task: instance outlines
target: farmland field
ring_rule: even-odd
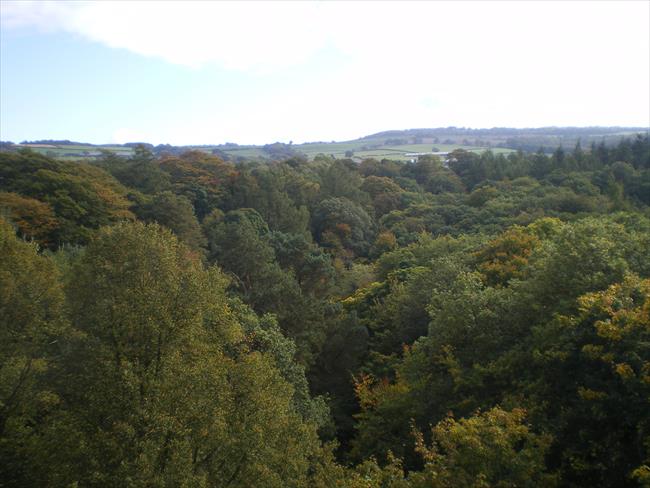
[[[444,129],[417,129],[397,131],[388,131],[348,141],[315,142],[298,144],[271,143],[271,151],[267,151],[264,145],[244,145],[230,144],[193,146],[147,145],[157,155],[168,151],[177,154],[187,150],[197,150],[209,153],[215,151],[226,155],[233,160],[245,159],[262,161],[289,157],[293,154],[301,154],[312,160],[320,154],[336,158],[350,157],[357,162],[367,158],[407,161],[413,159],[413,153],[446,153],[459,149],[480,153],[489,150],[497,154],[505,154],[518,150],[534,152],[542,148],[548,155],[559,146],[572,149],[579,141],[585,149],[591,144],[616,144],[623,137],[631,137],[647,130],[642,128],[613,127],[609,128],[559,128],[525,129],[459,129],[451,127]],[[39,153],[67,160],[91,159],[99,157],[104,150],[127,157],[133,154],[133,145],[108,144],[99,146],[43,140],[22,144],[17,147],[28,147]],[[279,148],[279,152],[272,151]]]
[[[116,145],[106,146],[78,145],[59,145],[53,144],[49,145],[43,144],[23,144],[22,146],[44,155],[52,156],[58,159],[75,160],[80,160],[97,157],[101,154],[101,150],[106,150],[117,154],[121,156],[131,156],[133,152],[132,147],[120,146]]]
[[[354,159],[363,159],[367,158],[401,160],[408,160],[412,158],[411,153],[432,153],[434,147],[440,152],[450,152],[457,149],[462,149],[474,152],[482,152],[489,149],[496,153],[508,153],[514,150],[503,148],[491,148],[458,144],[415,144],[393,145],[382,145],[383,139],[365,139],[355,141],[327,143],[305,144],[293,146],[296,150],[304,153],[311,159],[318,154],[332,155],[338,158],[345,157],[346,151],[352,151]]]

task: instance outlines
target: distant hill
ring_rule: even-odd
[[[621,127],[617,126],[609,127],[556,127],[556,126],[536,128],[515,128],[499,127],[475,129],[471,128],[449,126],[445,128],[420,128],[401,130],[395,130],[385,131],[360,138],[363,139],[371,139],[385,137],[433,137],[442,135],[487,136],[499,136],[503,137],[527,135],[533,134],[538,135],[572,136],[581,135],[589,136],[602,135],[625,132],[643,132],[648,130],[648,128],[638,127]]]
[[[24,145],[55,145],[59,146],[64,145],[93,146],[92,144],[88,143],[77,142],[68,140],[37,140],[33,141],[23,141],[19,144]]]
[[[557,127],[525,128],[521,129],[498,127],[486,129],[477,129],[458,127],[413,129],[384,131],[361,138],[361,140],[373,140],[382,139],[394,142],[400,141],[405,144],[424,143],[438,143],[472,145],[484,147],[496,147],[527,151],[536,151],[541,148],[548,152],[553,150],[559,146],[574,147],[579,141],[584,148],[592,143],[616,144],[622,137],[648,132],[649,128],[645,127],[615,127]]]
[[[517,151],[532,152],[540,150],[551,152],[560,146],[571,149],[579,143],[587,151],[592,144],[614,145],[625,137],[633,137],[637,134],[650,131],[647,127],[550,127],[518,129],[501,127],[476,129],[462,127],[422,128],[383,131],[350,141],[314,142],[299,144],[287,144],[278,142],[262,145],[240,145],[233,143],[178,146],[163,144],[136,143],[96,145],[66,140],[47,140],[23,141],[20,145],[4,141],[0,146],[0,150],[15,150],[24,147],[62,159],[92,159],[100,156],[102,150],[108,150],[122,156],[132,155],[134,147],[142,145],[156,154],[178,154],[188,150],[198,150],[211,153],[230,160],[271,160],[295,157],[312,159],[318,155],[359,160],[368,158],[400,160],[409,160],[420,154],[444,154],[457,149],[479,152],[490,150],[494,152],[508,152]]]

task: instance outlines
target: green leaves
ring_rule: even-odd
[[[546,473],[544,458],[552,439],[547,435],[537,435],[524,423],[525,411],[516,408],[510,412],[497,408],[457,421],[452,418],[448,418],[438,423],[432,430],[432,446],[427,446],[422,433],[416,433],[416,449],[426,462],[423,471],[412,476],[410,480],[413,486],[453,487],[457,486],[514,488],[518,487],[557,486],[557,477]]]
[[[531,390],[533,401],[551,422],[547,427],[555,436],[557,441],[552,448],[557,454],[565,479],[577,482],[588,480],[595,485],[612,486],[620,482],[635,486],[630,478],[632,471],[648,464],[647,444],[650,437],[650,420],[647,415],[650,395],[650,348],[650,282],[628,274],[622,282],[611,285],[605,290],[585,294],[577,300],[578,310],[570,316],[559,316],[548,324],[535,330],[535,360],[530,368],[537,371],[537,383]],[[555,400],[546,404],[542,398]]]
[[[171,192],[167,191],[157,194],[150,199],[135,207],[134,211],[139,218],[146,222],[155,222],[172,230],[180,240],[195,251],[199,251],[206,245],[206,240],[202,232],[192,206],[186,198],[177,196]]]
[[[375,234],[375,226],[369,215],[357,204],[345,198],[330,198],[319,203],[312,218],[312,224],[317,240],[325,247],[330,249],[334,253],[344,257],[348,257],[347,251],[352,253],[349,257],[356,255],[365,256],[369,250]]]
[[[391,451],[400,457],[408,470],[421,471],[417,454],[410,446],[409,423],[412,419],[419,430],[444,419],[448,412],[467,417],[478,408],[487,410],[497,405],[528,408],[534,430],[553,436],[552,442],[545,441],[549,453],[548,468],[559,471],[563,482],[579,484],[586,479],[596,486],[616,486],[615,477],[633,486],[632,472],[642,473],[647,461],[648,402],[647,375],[648,290],[645,282],[626,274],[628,269],[647,270],[646,219],[619,216],[607,218],[590,218],[569,224],[545,218],[525,228],[514,227],[486,242],[484,237],[474,239],[422,238],[416,243],[383,256],[379,262],[382,280],[358,291],[343,302],[370,331],[370,349],[358,371],[370,373],[357,389],[361,412],[355,415],[358,432],[352,443],[358,461],[372,454],[384,462]],[[497,486],[496,477],[489,481],[478,476],[457,482],[464,486]],[[428,330],[421,328],[422,312],[428,312]],[[459,460],[479,458],[464,451]],[[418,325],[420,334],[410,335],[409,327]],[[483,435],[486,423],[475,434]],[[460,480],[458,472],[448,479]]]
[[[60,343],[68,331],[64,310],[64,298],[58,271],[51,260],[38,254],[38,245],[19,241],[15,236],[14,229],[0,217],[0,457],[4,460],[0,465],[0,478],[9,486],[19,486],[30,482],[30,475],[27,469],[34,426],[38,427],[42,412],[58,402],[58,397],[50,391],[52,386],[47,380],[47,376],[60,351]]]
[[[156,225],[125,223],[102,229],[70,269],[66,290],[67,308],[73,329],[64,336],[55,335],[63,323],[62,291],[54,264],[36,254],[35,247],[17,241],[11,228],[4,226],[0,241],[3,249],[0,306],[2,312],[3,355],[0,382],[2,431],[0,435],[0,450],[12,455],[6,478],[20,484],[107,486],[139,486],[218,485],[228,480],[229,486],[305,486],[312,457],[321,456],[315,421],[322,423],[326,412],[322,402],[310,400],[303,369],[293,362],[293,345],[271,324],[264,325],[230,308],[225,292],[227,281],[217,268],[205,269],[200,261],[166,229]],[[56,374],[50,375],[46,384],[38,381],[51,361]],[[60,341],[56,357],[50,353],[51,345]],[[40,416],[32,429],[33,412]],[[24,273],[32,273],[29,283]]]
[[[73,163],[55,160],[29,151],[15,153],[0,152],[0,190],[17,193],[25,197],[30,197],[50,206],[58,222],[56,226],[38,236],[42,242],[52,247],[66,243],[86,243],[94,230],[102,226],[125,219],[132,219],[133,215],[128,209],[130,204],[126,197],[127,190],[107,173],[99,168],[83,163]],[[16,208],[12,203],[9,208]]]

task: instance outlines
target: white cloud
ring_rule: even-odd
[[[3,24],[9,28],[34,26],[43,29],[68,31],[115,48],[124,48],[141,55],[157,57],[172,63],[195,67],[211,63],[215,63],[229,69],[244,70],[267,70],[302,62],[325,44],[327,37],[324,25],[319,22],[319,4],[293,2],[208,2],[200,1],[170,2],[135,1],[67,2],[3,2]]]
[[[377,69],[398,67],[412,71],[443,72],[447,67],[500,68],[551,64],[557,69],[570,69],[582,60],[594,58],[594,53],[607,64],[609,53],[623,55],[621,48],[648,53],[648,17],[650,10],[647,2],[362,2],[226,1],[93,1],[89,2],[17,1],[2,0],[2,22],[5,27],[31,27],[72,32],[115,48],[123,48],[142,55],[158,57],[172,63],[193,66],[215,63],[230,69],[281,68],[302,62],[328,44],[357,61],[377,64]]]

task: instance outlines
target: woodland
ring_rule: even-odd
[[[503,154],[455,150],[444,158],[425,154],[413,162],[290,157],[269,161],[229,161],[200,150],[157,154],[139,145],[129,158],[107,152],[89,161],[64,161],[26,149],[0,152],[0,487],[300,487],[391,488],[650,487],[650,142],[647,133],[605,144]]]

